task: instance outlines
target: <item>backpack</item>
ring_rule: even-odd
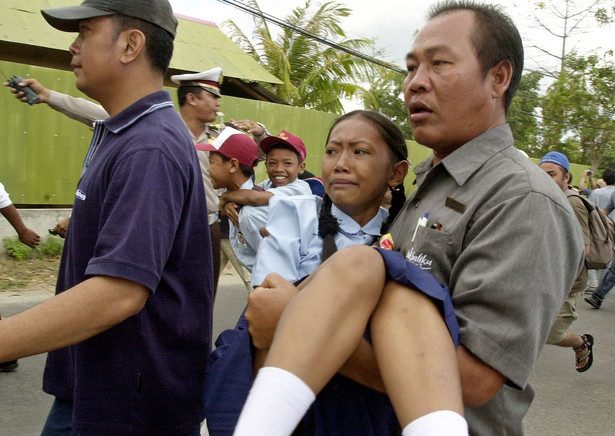
[[[615,246],[615,222],[610,218],[597,206],[592,202],[584,198],[576,192],[572,190],[567,190],[566,197],[577,196],[582,200],[584,205],[588,212],[588,220],[590,235],[590,252],[585,261],[587,269],[603,269],[607,267],[613,258]]]

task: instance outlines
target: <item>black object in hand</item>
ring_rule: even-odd
[[[37,93],[29,86],[22,86],[18,85],[24,80],[18,76],[14,76],[7,81],[11,87],[19,91],[23,92],[26,98],[26,102],[30,105],[33,105],[39,102],[39,97]]]

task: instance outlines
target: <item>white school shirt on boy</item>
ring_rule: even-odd
[[[269,202],[269,217],[266,227],[269,235],[261,241],[252,274],[252,285],[257,286],[261,284],[269,272],[276,272],[292,284],[312,273],[322,262],[323,239],[318,236],[318,220],[322,199],[314,194],[289,197],[274,197]],[[379,237],[382,224],[388,217],[388,211],[381,207],[378,213],[363,227],[333,204],[330,212],[339,221],[340,231],[333,237],[338,250],[353,245],[370,245]]]
[[[9,195],[5,189],[3,184],[1,182],[0,184],[0,209],[4,209],[12,204],[12,202],[10,199]]]
[[[239,230],[234,226],[230,226],[229,231],[229,237],[232,246],[240,262],[252,271],[254,264],[257,251],[260,244],[263,238],[260,235],[260,228],[266,226],[268,215],[268,206],[244,206],[240,209],[239,216]],[[274,187],[269,179],[257,185],[266,191],[272,193],[274,197],[279,196],[310,195],[311,191],[308,183],[302,180],[297,179],[287,185],[280,187]],[[250,179],[239,188],[242,189],[252,189],[254,185]]]

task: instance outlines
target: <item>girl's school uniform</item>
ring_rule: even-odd
[[[276,272],[289,281],[297,283],[317,269],[321,262],[323,240],[318,235],[318,218],[322,200],[317,196],[274,197],[270,201],[267,228],[270,235],[261,242],[253,271],[253,285],[261,284],[268,272]],[[369,436],[396,434],[401,429],[387,395],[376,391],[337,374],[317,396],[295,433],[303,435],[326,435],[355,434]],[[207,385],[205,391],[205,410],[208,429],[211,436],[232,435],[242,409],[254,380],[252,370],[252,348],[247,322],[242,314],[234,330],[223,331],[216,341],[216,349],[210,356],[208,364]],[[388,218],[388,211],[382,207],[371,221],[362,227],[333,204],[331,212],[338,220],[341,229],[334,237],[338,249],[360,244],[369,245],[377,241],[383,222]],[[389,276],[409,284],[438,299],[448,292],[447,288],[439,283],[428,273],[407,262],[381,250],[385,262],[392,270]],[[458,329],[455,319],[448,327],[455,338]],[[369,330],[364,336],[369,340]]]

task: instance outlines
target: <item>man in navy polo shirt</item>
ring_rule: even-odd
[[[45,19],[59,30],[80,32],[70,47],[77,88],[101,103],[111,117],[97,124],[77,192],[59,273],[56,296],[21,314],[0,321],[0,362],[49,351],[43,385],[45,391],[57,397],[42,434],[47,435],[65,434],[112,435],[121,434],[198,435],[203,413],[202,403],[206,361],[211,345],[211,320],[213,293],[211,252],[202,248],[210,246],[205,195],[196,154],[186,126],[174,109],[170,96],[163,88],[163,79],[171,57],[177,23],[168,0],[87,0],[80,6],[42,10]]]

